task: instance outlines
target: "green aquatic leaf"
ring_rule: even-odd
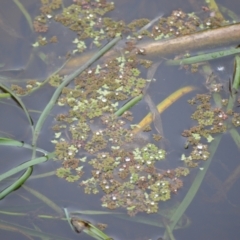
[[[209,142],[209,143],[213,141],[215,139],[210,135],[208,135],[207,138],[207,142]]]
[[[193,139],[200,140],[201,138],[200,134],[196,133],[194,133],[191,135],[195,138]]]

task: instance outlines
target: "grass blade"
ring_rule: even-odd
[[[240,85],[240,57],[238,56],[236,56],[235,59],[235,66],[233,80],[232,89],[235,89],[236,92],[231,92],[233,93],[232,94],[229,99],[227,109],[227,111],[231,109],[233,109],[234,104],[236,100],[236,93],[238,90]]]
[[[61,93],[63,88],[69,84],[74,78],[80,74],[86,69],[99,58],[115,45],[121,38],[122,37],[116,37],[104,47],[89,60],[81,67],[73,73],[66,77],[65,79],[58,88],[57,88],[48,104],[45,108],[40,116],[35,128],[33,140],[33,146],[35,146],[37,141],[37,139],[43,124],[48,115],[54,106],[58,98]]]
[[[53,153],[51,153],[46,156],[40,157],[26,162],[6,172],[0,175],[0,181],[1,181],[21,171],[29,167],[31,167],[37,164],[39,164],[48,160],[54,157],[56,155]]]
[[[12,96],[8,93],[1,93],[0,96],[0,98],[8,98]]]
[[[199,171],[195,179],[188,192],[176,211],[171,218],[167,229],[171,231],[173,231],[177,223],[188,207],[197,193],[200,186],[211,163],[211,161],[214,155],[221,140],[223,134],[219,134],[214,140],[210,146],[210,155],[208,160],[204,163],[202,171]],[[236,70],[234,75],[233,88],[238,91],[240,84],[240,57],[236,55],[235,60]],[[227,109],[228,110],[232,109],[234,105],[236,98],[236,92],[234,95],[229,97],[229,99]],[[238,134],[232,130],[230,130],[230,132],[237,145],[238,145],[239,139],[240,141]],[[216,105],[220,106],[221,100],[220,95],[215,93],[213,96],[215,101]],[[164,235],[165,237],[169,235],[166,230]]]
[[[27,235],[35,237],[48,239],[59,240],[71,240],[68,238],[62,237],[47,233],[37,231],[37,230],[25,227],[15,224],[11,223],[1,220],[0,221],[0,229],[8,231],[24,233],[22,234]]]
[[[8,138],[1,138],[0,136],[0,145],[11,146],[19,147],[23,147],[29,149],[33,149],[33,147],[29,144],[27,144],[23,142]],[[40,148],[36,148],[37,151],[42,153],[46,155],[47,155],[50,153]]]
[[[139,102],[143,97],[142,93],[141,95],[135,97],[128,102],[123,106],[116,112],[115,113],[116,116],[120,116],[126,111],[131,108]]]
[[[31,174],[33,169],[32,167],[28,167],[24,174],[16,181],[11,185],[5,189],[1,192],[0,193],[0,200],[2,199],[9,194],[18,188],[29,178]]]
[[[184,65],[197,63],[207,61],[216,59],[231,55],[235,54],[240,53],[240,48],[230,48],[230,49],[222,51],[218,51],[216,52],[203,54],[187,58],[183,59],[175,60],[170,60],[166,61],[166,64],[169,65]]]
[[[108,51],[118,42],[121,40],[121,36],[117,36],[112,40],[97,53],[82,66],[74,72],[65,78],[64,80],[56,90],[53,95],[47,106],[45,108],[40,116],[35,128],[33,140],[33,146],[35,146],[37,141],[37,139],[43,124],[45,120],[55,104],[64,87],[68,85],[71,81],[85,70]],[[145,29],[149,27],[149,26],[160,18],[161,18],[162,14],[153,20],[139,31],[140,32]]]
[[[76,214],[83,215],[112,215],[114,213],[112,212],[108,211],[101,211],[87,210],[84,210],[80,211],[75,211],[71,212],[71,214],[76,215]],[[124,213],[117,212],[113,212],[115,213],[114,214],[120,215]]]
[[[20,106],[23,110],[27,118],[30,125],[31,126],[33,126],[33,122],[23,102],[22,101],[12,90],[5,86],[1,83],[0,84],[0,88],[2,88],[2,89],[10,94]]]
[[[214,140],[211,145],[209,151],[210,149],[210,155],[208,160],[204,163],[203,168],[204,168],[201,172],[200,169],[190,188],[183,200],[175,212],[172,216],[170,220],[170,224],[168,224],[168,226],[172,232],[180,219],[183,215],[186,210],[191,203],[199,189],[200,186],[211,163],[211,161],[217,149],[219,144],[222,137],[222,135],[218,135]],[[166,236],[169,234],[165,231],[164,237],[166,238],[163,239],[167,239]]]
[[[19,2],[19,0],[14,0],[14,2],[18,7],[25,17],[27,21],[32,32],[33,32],[33,27],[32,20],[30,15],[22,4],[22,3]]]
[[[64,212],[69,225],[70,225],[71,228],[74,232],[75,230],[71,222],[71,216],[70,218],[69,213],[67,209],[65,208],[64,207]]]
[[[26,186],[25,184],[23,187],[25,189],[37,198],[39,199],[43,202],[48,206],[51,208],[60,215],[62,215],[63,212],[61,208],[58,206],[51,200],[39,192],[31,188]]]
[[[47,172],[42,174],[35,175],[30,177],[31,179],[35,179],[47,177],[56,175],[56,171],[49,171],[51,172]]]

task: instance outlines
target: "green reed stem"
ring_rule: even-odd
[[[33,27],[32,20],[30,15],[23,5],[23,4],[18,1],[20,0],[14,0],[14,2],[18,7],[25,17],[27,21],[32,32],[33,32]]]
[[[50,199],[39,192],[31,188],[26,186],[27,185],[23,185],[24,190],[25,189],[37,198],[39,199],[52,209],[61,216],[63,213],[62,209],[56,204],[51,200]]]
[[[35,146],[41,129],[45,120],[55,104],[64,87],[68,85],[71,81],[85,70],[98,59],[113,47],[117,42],[121,40],[121,36],[117,36],[104,47],[89,60],[81,67],[73,73],[66,77],[59,87],[56,89],[51,99],[43,111],[36,125],[34,133],[33,141],[33,146]],[[140,33],[162,17],[161,13],[160,16],[159,16],[154,19],[148,24],[142,28],[138,31]]]
[[[11,94],[7,93],[1,93],[0,96],[0,98],[7,98],[11,97]]]
[[[131,108],[139,102],[143,97],[142,93],[141,95],[135,97],[128,102],[117,111],[115,113],[116,116],[120,116],[126,111]]]
[[[236,100],[237,94],[236,92],[238,91],[240,84],[240,58],[238,54],[235,58],[235,65],[234,78],[232,88],[233,88],[237,91],[235,92],[233,92],[231,97],[230,98],[228,103],[227,110],[228,110],[232,109]],[[240,136],[237,130],[234,127],[229,130],[231,136],[239,149],[240,147]]]
[[[24,239],[48,239],[67,240],[71,240],[70,238],[59,236],[53,234],[42,232],[42,231],[31,228],[29,228],[22,226],[18,224],[13,224],[15,223],[5,221],[0,219],[0,229],[2,229],[6,231],[17,232],[20,237],[22,233],[23,237],[24,235]],[[35,238],[30,238],[32,237],[37,237]]]
[[[184,213],[191,203],[199,189],[200,186],[211,163],[211,161],[217,149],[222,137],[222,134],[217,136],[211,144],[209,148],[210,155],[208,160],[204,163],[202,171],[199,171],[190,188],[183,200],[175,212],[171,217],[169,226],[168,231],[165,231],[164,235],[166,238],[169,234],[168,235],[169,229],[173,231],[176,225],[183,215]],[[240,57],[236,55],[235,60],[235,68],[236,66],[233,85],[232,87],[236,90],[238,90],[240,85]],[[236,98],[236,94],[235,92],[233,97],[230,95],[227,108],[229,110],[233,108]],[[230,132],[233,138],[237,145],[240,143],[240,135],[232,130],[230,130]],[[217,106],[221,106],[221,98],[219,94],[215,93],[213,97]]]
[[[173,231],[176,225],[183,215],[184,213],[191,203],[199,189],[200,186],[211,163],[211,161],[217,149],[219,144],[222,137],[222,135],[218,135],[211,144],[209,151],[210,153],[209,159],[205,162],[203,166],[203,170],[199,170],[199,171],[191,186],[183,200],[176,210],[172,216],[169,221],[170,222],[168,232],[170,228],[170,230]],[[164,239],[167,239],[168,234],[166,230],[164,234]]]
[[[5,86],[1,83],[0,84],[0,88],[1,88],[5,91],[9,93],[14,100],[18,103],[23,110],[27,118],[32,130],[32,134],[33,132],[33,122],[27,110],[25,105],[22,101],[12,90]]]
[[[230,48],[230,49],[222,51],[219,51],[211,53],[203,54],[187,58],[183,59],[175,60],[170,60],[166,61],[166,64],[169,65],[184,65],[197,63],[207,61],[216,59],[231,55],[235,54],[240,53],[240,48]]]
[[[237,55],[235,58],[235,67],[233,79],[233,83],[232,88],[235,90],[233,91],[238,91],[240,84],[240,57]],[[232,92],[232,94],[229,99],[227,109],[227,111],[231,109],[233,109],[233,107],[235,103],[237,95],[236,92]]]
[[[11,185],[2,191],[0,193],[0,200],[2,199],[10,193],[17,189],[18,188],[29,178],[31,174],[33,169],[32,166],[30,167],[28,167],[24,174],[16,181]],[[1,174],[0,178],[2,176]]]
[[[28,96],[34,92],[41,88],[47,83],[48,83],[51,77],[59,73],[66,65],[70,60],[71,58],[68,59],[68,60],[63,63],[65,64],[63,64],[47,78],[36,87],[27,92],[26,94],[20,96],[24,97],[22,96]]]
[[[71,81],[85,70],[98,59],[103,55],[117,43],[121,38],[122,37],[116,37],[104,47],[89,60],[81,67],[73,73],[66,77],[59,87],[56,89],[51,99],[43,111],[39,118],[35,128],[33,140],[33,146],[35,146],[41,129],[45,120],[50,112],[54,106],[58,98],[61,93],[63,88],[68,85]]]
[[[64,212],[68,223],[69,225],[73,232],[74,230],[75,232],[73,225],[71,223],[71,218],[67,209],[68,208],[64,208]]]
[[[8,138],[1,138],[0,136],[0,145],[8,146],[21,147],[29,149],[33,149],[33,147],[29,144],[22,142],[12,139]],[[46,155],[50,153],[46,151],[45,150],[40,148],[36,148],[36,151],[40,152]]]
[[[1,181],[19,172],[24,170],[29,167],[31,167],[37,164],[39,164],[48,160],[54,157],[55,155],[54,151],[53,153],[48,154],[48,155],[31,160],[24,163],[4,173],[0,175],[0,181]]]

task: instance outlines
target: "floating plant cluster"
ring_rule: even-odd
[[[66,5],[60,0],[41,0],[40,14],[35,17],[33,24],[34,30],[40,34],[32,47],[43,47],[49,43],[57,43],[61,44],[61,35],[57,36],[53,36],[45,33],[56,27],[56,22],[66,27],[77,34],[72,40],[73,46],[68,46],[72,49],[67,49],[67,56],[89,50],[93,48],[93,46],[100,47],[108,41],[117,36],[127,36],[126,44],[123,48],[127,51],[134,52],[138,54],[145,54],[145,49],[136,49],[136,42],[144,38],[149,38],[156,40],[185,35],[208,28],[214,28],[227,24],[216,11],[213,15],[210,11],[205,9],[200,14],[190,13],[186,13],[181,10],[176,10],[172,12],[170,16],[160,18],[150,27],[140,32],[138,30],[150,22],[150,19],[137,19],[128,24],[123,21],[116,21],[104,15],[114,9],[114,3],[103,0],[77,0],[72,4]],[[21,95],[25,95],[42,84],[39,82],[29,83],[25,86],[12,85],[12,90]],[[192,66],[192,72],[196,72],[199,66],[196,64]]]
[[[130,30],[123,21],[115,21],[112,19],[107,17],[103,17],[105,14],[114,9],[114,3],[103,0],[98,1],[96,0],[87,0],[83,1],[79,0],[73,2],[75,3],[63,8],[62,7],[62,1],[57,0],[51,1],[42,0],[42,7],[40,8],[41,14],[35,17],[35,20],[33,25],[36,32],[43,33],[48,31],[50,26],[53,21],[57,22],[67,27],[71,30],[77,33],[77,37],[72,42],[76,44],[76,48],[72,53],[84,51],[87,47],[86,41],[92,39],[91,44],[92,43],[98,47],[102,46],[102,40],[112,38],[125,32],[130,32]],[[144,26],[150,20],[145,19],[131,24],[131,31],[137,28]],[[56,38],[54,38],[49,42],[56,42]]]
[[[161,161],[165,159],[166,152],[150,141],[143,138],[135,133],[136,123],[132,124],[133,118],[132,113],[127,111],[120,117],[113,114],[128,100],[142,94],[149,80],[142,78],[141,70],[151,65],[150,61],[137,59],[136,54],[144,54],[144,50],[132,51],[136,49],[134,41],[128,41],[120,53],[86,70],[79,76],[74,79],[74,83],[64,88],[57,104],[63,110],[56,117],[56,123],[52,128],[56,134],[52,141],[55,145],[56,158],[62,162],[62,167],[56,170],[57,176],[71,182],[80,181],[80,185],[84,188],[86,194],[96,194],[100,192],[104,194],[102,198],[102,206],[112,209],[125,208],[131,216],[139,212],[153,213],[158,211],[159,201],[165,201],[171,198],[171,194],[176,193],[183,185],[181,178],[189,173],[189,169],[181,166],[174,169],[164,169]],[[205,27],[215,27],[213,23],[224,24],[221,19],[211,18],[211,25],[201,20],[194,14],[187,14],[180,10],[174,11],[169,17],[161,19],[147,31],[136,32],[148,23],[148,19],[135,20],[128,25],[121,21],[117,21],[103,16],[108,12],[114,9],[114,4],[105,0],[77,0],[71,5],[62,7],[62,2],[58,0],[42,0],[41,14],[35,18],[34,25],[35,31],[44,34],[54,20],[76,32],[76,38],[72,40],[76,47],[71,53],[82,52],[94,45],[100,47],[105,40],[124,34],[129,34],[139,40],[146,36],[157,40],[163,38],[188,34]],[[189,157],[184,157],[184,161],[188,167],[196,166],[199,159],[206,160],[209,156],[207,144],[202,144],[200,140],[205,137],[208,142],[212,140],[211,134],[224,131],[226,127],[223,122],[225,114],[222,110],[212,109],[210,105],[210,96],[198,95],[191,103],[200,103],[192,118],[197,120],[199,125],[183,132],[183,134],[193,149]],[[59,40],[54,36],[49,39],[40,35],[34,46],[45,45],[49,42],[55,43]],[[50,85],[57,87],[63,80],[63,76],[55,74],[49,78]],[[13,86],[15,91],[20,94],[26,92],[19,86]],[[35,81],[28,85],[30,90],[38,85]],[[161,141],[161,136],[157,135],[152,136],[154,141]],[[239,123],[239,116],[233,116],[235,125]],[[143,135],[148,136],[150,129],[148,125]],[[90,166],[91,172],[86,173]]]
[[[182,186],[182,181],[178,178],[181,176],[186,176],[188,173],[188,169],[183,168],[179,168],[172,170],[165,170],[157,169],[155,165],[157,161],[165,159],[165,151],[150,143],[141,148],[135,148],[132,152],[127,152],[124,150],[115,150],[110,153],[101,153],[97,155],[97,158],[93,159],[89,162],[94,168],[92,172],[93,178],[81,182],[81,185],[85,187],[85,192],[98,192],[98,190],[94,187],[100,183],[101,188],[106,194],[102,197],[103,206],[112,209],[122,207],[127,209],[130,215],[134,215],[138,212],[143,212],[152,213],[158,211],[158,205],[159,201],[165,201],[171,198],[171,193],[176,193]]]
[[[59,14],[59,10],[61,7],[61,1],[59,0],[52,1],[46,0],[42,0],[41,15],[35,17],[34,26],[36,32],[44,32],[48,31],[50,22],[49,20],[53,19],[58,22],[69,28],[73,31],[77,32],[78,36],[74,41],[77,45],[78,51],[82,51],[86,48],[85,39],[93,39],[93,43],[97,46],[101,46],[101,40],[108,38],[112,38],[119,34],[130,33],[136,37],[140,41],[145,35],[156,40],[173,36],[179,36],[189,34],[203,29],[219,27],[227,23],[218,13],[210,14],[210,12],[206,10],[201,13],[201,17],[194,13],[186,13],[181,10],[174,10],[171,15],[167,17],[163,17],[155,24],[151,28],[151,30],[145,30],[138,34],[137,30],[149,23],[150,20],[146,19],[137,19],[128,24],[123,21],[115,21],[110,18],[104,17],[105,14],[114,9],[114,3],[103,0],[99,1],[95,0],[77,0],[72,4],[64,8]]]
[[[188,102],[192,105],[197,105],[195,111],[192,115],[191,118],[197,121],[197,125],[192,127],[188,130],[186,130],[181,134],[188,139],[187,140],[186,148],[191,148],[191,152],[188,157],[182,154],[182,160],[190,167],[194,167],[198,166],[199,160],[207,160],[209,156],[208,146],[210,142],[214,139],[213,135],[225,132],[234,125],[236,127],[240,126],[240,113],[235,113],[231,108],[229,111],[227,107],[228,103],[228,99],[222,99],[220,103],[221,107],[212,107],[213,94],[218,94],[223,93],[223,88],[219,88],[219,84],[214,83],[211,89],[212,94],[199,94]]]
[[[81,181],[80,185],[84,187],[86,194],[97,194],[100,190],[106,194],[102,198],[102,205],[111,209],[122,207],[126,209],[131,216],[139,212],[145,212],[150,213],[158,211],[158,202],[170,199],[172,193],[176,193],[182,186],[182,181],[180,177],[188,174],[189,170],[185,168],[181,167],[173,169],[162,170],[159,161],[165,159],[166,154],[165,150],[160,148],[136,135],[132,129],[137,126],[132,124],[133,117],[130,111],[125,112],[121,117],[117,117],[114,113],[123,101],[141,94],[148,81],[140,77],[141,73],[139,69],[146,65],[145,60],[138,60],[133,56],[126,58],[123,56],[107,61],[103,64],[87,70],[74,80],[75,85],[64,89],[62,94],[58,101],[58,105],[67,108],[66,112],[60,114],[56,117],[57,123],[53,128],[55,132],[55,139],[52,141],[55,145],[55,150],[57,158],[62,161],[63,166],[56,171],[57,176],[65,179],[70,182],[78,181],[83,174],[87,163],[92,168],[90,177]]]

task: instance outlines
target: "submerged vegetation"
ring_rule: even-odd
[[[1,137],[1,144],[27,147],[33,150],[32,160],[0,176],[0,181],[22,170],[27,169],[20,179],[0,193],[0,199],[23,184],[31,174],[34,165],[53,158],[62,163],[55,173],[58,177],[70,182],[78,182],[86,194],[101,194],[102,207],[113,209],[124,208],[131,217],[140,212],[157,213],[161,212],[161,203],[171,199],[183,187],[183,180],[190,172],[192,168],[204,169],[204,165],[208,166],[215,152],[222,133],[230,130],[233,138],[237,142],[239,138],[238,132],[233,130],[240,126],[240,115],[232,109],[237,99],[240,77],[240,61],[237,55],[235,59],[235,70],[232,81],[229,81],[229,94],[225,93],[217,76],[206,70],[207,62],[203,67],[199,63],[216,58],[209,54],[192,57],[186,52],[172,60],[165,62],[169,65],[180,65],[184,70],[196,73],[201,67],[206,79],[207,94],[198,94],[187,102],[196,108],[190,118],[197,124],[181,133],[187,139],[178,167],[167,167],[168,150],[162,142],[166,140],[162,130],[160,114],[182,96],[196,89],[195,87],[187,86],[174,92],[156,107],[146,90],[154,79],[154,73],[145,77],[146,72],[152,71],[152,62],[143,48],[138,47],[137,42],[145,38],[154,41],[173,38],[229,24],[217,10],[214,15],[209,14],[210,9],[203,11],[202,16],[177,10],[167,17],[159,16],[152,21],[148,19],[138,19],[128,24],[123,21],[115,21],[105,15],[114,9],[114,3],[103,0],[77,0],[67,7],[59,0],[42,0],[39,15],[34,18],[33,28],[39,35],[33,47],[40,51],[49,44],[57,44],[62,40],[55,36],[47,38],[44,34],[51,30],[52,24],[60,24],[76,33],[68,56],[69,60],[43,82],[28,81],[26,86],[12,85],[10,89],[1,84],[2,89],[7,92],[15,99],[25,112],[33,133],[32,146]],[[48,82],[56,90],[35,126],[20,96],[29,95]],[[169,223],[163,224],[166,228],[166,239],[174,239],[172,232],[196,193],[207,170],[206,166],[204,171],[198,174],[190,189],[184,206],[179,205],[176,211],[168,217]],[[54,106],[58,108],[60,113],[55,116],[52,126],[54,137],[51,141],[55,145],[54,153],[48,153],[44,150],[37,148],[39,135],[46,118]],[[88,222],[74,217],[71,219],[65,211],[68,222],[78,232],[84,231],[97,239],[110,239]],[[130,109],[145,98],[151,112],[139,123]],[[218,52],[217,57],[239,53],[239,48]],[[83,53],[100,47],[104,47],[91,58]],[[77,61],[86,63],[68,75],[69,69],[74,69]],[[36,159],[36,152],[43,152],[45,156]],[[127,39],[122,48],[118,43],[123,38]],[[27,19],[29,19],[27,13],[21,9]],[[101,57],[100,61],[95,61]]]

